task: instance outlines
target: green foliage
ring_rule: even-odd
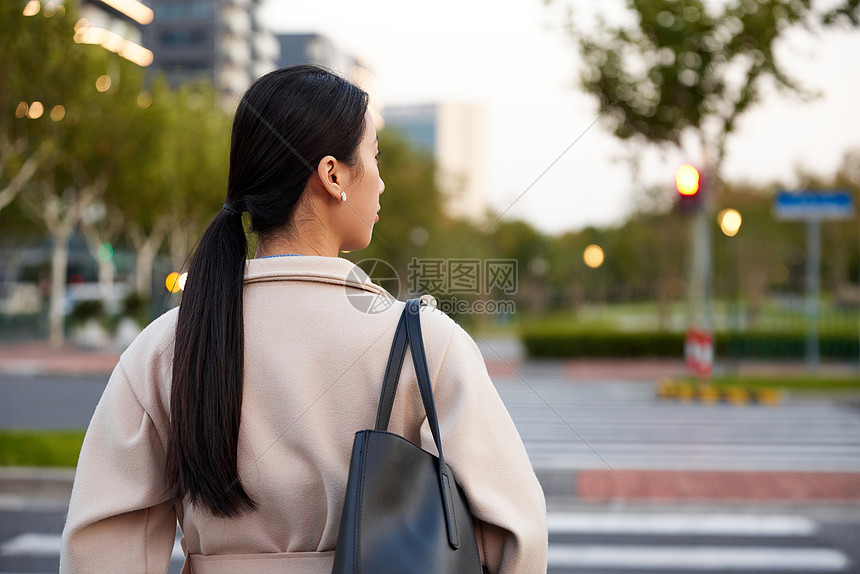
[[[593,329],[551,325],[531,324],[521,329],[521,338],[529,356],[536,358],[641,358],[645,357],[682,358],[684,353],[684,333],[658,331],[652,332],[624,332],[606,329]],[[715,335],[715,355],[720,358],[741,359],[800,359],[804,358],[805,336],[801,333],[751,332],[738,333],[721,332]],[[860,356],[857,333],[824,333],[820,338],[820,351],[823,358],[835,360],[857,360]]]
[[[150,304],[150,300],[139,293],[133,292],[125,297],[122,304],[122,315],[130,317],[137,321],[138,325],[146,325],[150,319],[149,312]]]
[[[386,128],[379,131],[380,163],[380,175],[385,183],[386,189],[380,198],[380,220],[374,227],[374,234],[369,247],[348,257],[355,262],[368,258],[382,259],[392,265],[404,279],[408,275],[407,266],[412,257],[420,257],[439,252],[445,238],[441,231],[443,217],[443,196],[436,182],[436,166],[431,156],[411,146],[401,134],[394,130]]]
[[[85,433],[81,431],[17,431],[1,430],[0,435],[0,466],[76,467]]]
[[[521,339],[530,358],[573,358],[578,357],[601,358],[626,358],[659,357],[679,358],[683,356],[684,342],[683,334],[667,332],[635,332],[589,331],[554,329],[547,329],[534,326],[522,330]]]
[[[711,381],[714,387],[719,389],[731,386],[738,386],[749,389],[781,388],[794,393],[798,392],[802,393],[860,391],[860,378],[853,376],[846,377],[818,376],[807,374],[797,376],[790,376],[772,377],[760,376],[726,375],[715,377]]]
[[[85,300],[77,303],[67,318],[67,323],[70,327],[82,325],[91,319],[103,320],[107,318],[101,301],[95,300]]]

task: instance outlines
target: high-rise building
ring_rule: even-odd
[[[393,106],[385,108],[385,124],[402,132],[412,144],[431,153],[436,161],[440,187],[447,198],[447,212],[453,217],[464,218],[477,223],[485,218],[487,206],[485,172],[484,121],[482,107],[472,104],[447,102],[427,105]]]
[[[221,92],[226,102],[234,104],[254,79],[276,67],[280,52],[277,40],[262,22],[259,11],[262,0],[150,0],[155,17],[152,24],[145,29],[144,44],[155,54],[151,70],[163,72],[173,86],[202,77],[209,78]]]

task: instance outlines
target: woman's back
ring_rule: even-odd
[[[123,355],[94,414],[81,453],[62,546],[61,572],[164,572],[171,556],[177,518],[183,529],[187,572],[225,574],[264,571],[316,573],[331,572],[354,434],[373,425],[384,370],[403,303],[392,299],[339,253],[362,249],[370,243],[384,185],[378,169],[378,140],[366,92],[329,71],[313,66],[296,66],[273,71],[257,80],[240,100],[233,123],[226,202],[203,233],[191,261],[181,305],[152,323]],[[545,501],[514,425],[493,386],[476,345],[462,329],[442,313],[426,306],[420,315],[446,460],[469,501],[482,554],[491,572],[542,572],[546,566]],[[418,396],[413,365],[405,363],[389,429],[436,453]],[[248,262],[246,220],[257,237],[257,258]]]
[[[184,536],[183,544],[193,572],[249,572],[258,560],[287,572],[330,572],[336,543],[354,432],[373,427],[383,374],[403,302],[387,298],[385,291],[368,281],[359,285],[360,270],[344,258],[293,257],[249,260],[245,286],[245,378],[237,464],[243,486],[258,508],[235,518],[217,518],[205,509],[186,503],[175,508]],[[72,501],[65,548],[76,547],[76,553],[64,555],[64,570],[92,572],[86,537],[112,521],[104,515],[114,515],[111,540],[99,540],[99,561],[116,548],[119,552],[109,563],[116,565],[132,559],[148,564],[166,563],[173,543],[174,515],[163,488],[163,437],[167,431],[172,340],[177,313],[171,312],[154,322],[123,356],[89,430]],[[479,353],[468,335],[448,317],[429,306],[422,309],[422,329],[448,462],[469,499],[491,571],[530,572],[545,568],[544,500],[520,440],[489,379]],[[435,453],[420,401],[411,360],[405,361],[389,429]],[[363,295],[392,302],[385,311],[370,313],[355,304]],[[147,543],[128,555],[128,538]],[[140,406],[127,403],[129,390]]]

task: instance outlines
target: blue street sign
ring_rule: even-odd
[[[854,214],[854,206],[852,194],[848,191],[842,190],[830,190],[826,191],[814,190],[807,190],[800,192],[780,191],[774,198],[774,211],[776,218],[784,220],[811,220],[834,219],[851,219]]]

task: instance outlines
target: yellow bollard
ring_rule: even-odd
[[[748,392],[744,389],[740,387],[730,387],[726,390],[725,397],[730,403],[737,405],[744,405],[748,403],[750,397]]]
[[[699,397],[701,402],[707,404],[712,404],[717,403],[720,399],[720,395],[718,390],[714,387],[710,385],[704,385],[699,388]]]

